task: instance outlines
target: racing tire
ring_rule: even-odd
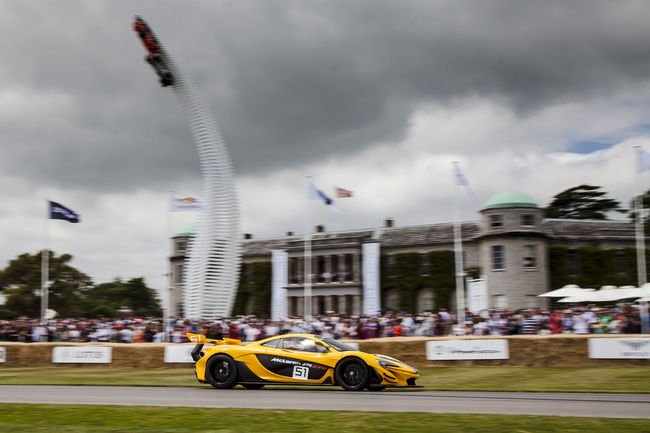
[[[335,370],[335,376],[336,384],[349,391],[360,391],[367,387],[370,377],[368,366],[359,358],[351,357],[343,360],[338,364]]]
[[[206,365],[206,379],[214,388],[221,389],[229,389],[234,387],[237,383],[238,373],[236,363],[230,356],[224,355],[213,355],[208,361]]]
[[[242,384],[243,387],[250,390],[257,390],[261,389],[266,385],[262,384]]]

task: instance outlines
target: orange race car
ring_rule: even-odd
[[[199,382],[211,384],[214,388],[223,389],[232,388],[238,384],[250,389],[259,389],[269,384],[316,385],[337,385],[347,390],[381,390],[387,387],[413,387],[419,376],[418,370],[394,358],[382,355],[369,354],[333,339],[307,334],[285,334],[244,345],[238,340],[226,338],[222,340],[211,340],[202,335],[194,334],[186,334],[190,341],[197,344],[191,353],[195,363],[195,373]]]

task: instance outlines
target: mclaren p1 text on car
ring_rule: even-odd
[[[196,343],[192,353],[195,364],[195,373],[199,382],[211,384],[214,388],[223,389],[231,388],[239,384],[250,389],[258,389],[269,384],[320,385],[337,385],[347,390],[379,390],[389,387],[402,387],[415,386],[415,382],[419,377],[418,370],[396,359],[382,355],[369,354],[333,339],[307,334],[286,334],[243,345],[237,339],[210,340],[203,335],[187,334],[190,341]]]

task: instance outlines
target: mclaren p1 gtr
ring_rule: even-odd
[[[419,376],[418,370],[394,358],[382,355],[369,354],[333,339],[307,334],[286,334],[243,345],[239,340],[226,338],[219,340],[207,339],[204,335],[187,334],[188,339],[196,344],[192,352],[192,357],[195,362],[195,373],[199,382],[208,383],[218,389],[232,388],[238,384],[250,389],[259,389],[269,384],[314,385],[337,385],[347,390],[381,390],[387,387],[413,387]]]

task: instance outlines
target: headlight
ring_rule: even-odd
[[[381,367],[386,368],[392,367],[393,368],[400,368],[400,366],[399,365],[392,362],[380,359],[381,360],[377,360],[377,362]]]

